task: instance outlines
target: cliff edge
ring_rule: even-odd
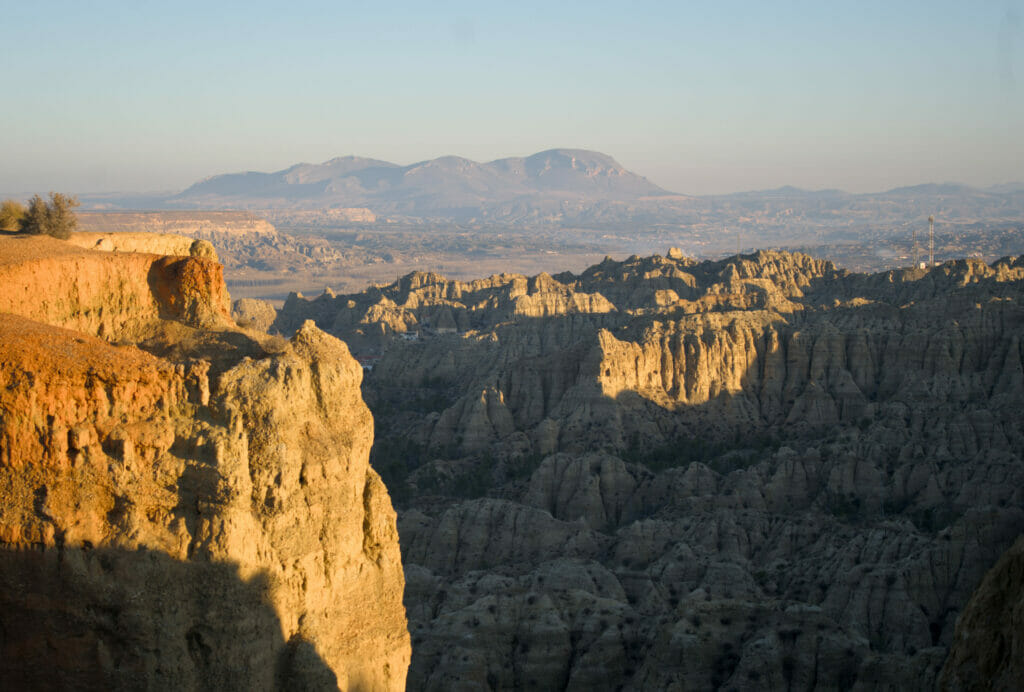
[[[227,317],[227,295],[218,264],[207,259],[93,252],[45,238],[0,239],[0,493],[0,680],[4,688],[309,689],[403,689],[411,650],[402,599],[404,585],[394,515],[386,489],[367,462],[373,432],[371,415],[360,397],[361,370],[343,343],[307,324],[288,341],[234,328]]]

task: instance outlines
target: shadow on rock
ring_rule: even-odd
[[[269,585],[264,574],[245,581],[234,565],[175,560],[161,553],[143,549],[37,548],[29,550],[0,551],[0,689],[55,689],[97,690],[104,689],[252,690],[261,689],[317,690],[338,688],[335,674],[321,659],[313,644],[297,635],[285,643],[280,622],[267,597]]]

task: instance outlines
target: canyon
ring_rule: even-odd
[[[503,275],[461,282],[423,271],[352,295],[289,296],[271,329],[287,335],[310,320],[348,343],[367,371],[363,387],[379,431],[371,459],[396,500],[413,645],[410,689],[924,689],[997,677],[1013,656],[984,656],[979,641],[1013,642],[1011,619],[1000,634],[982,635],[979,615],[968,637],[956,623],[986,574],[1024,531],[1024,442],[1018,420],[1024,405],[1022,259],[958,260],[931,267],[859,275],[799,253],[763,252],[698,262],[673,249],[666,255],[603,261],[578,274]],[[1020,585],[976,607],[989,612]]]
[[[1024,441],[1018,421],[1024,406],[1024,259],[955,260],[937,266],[858,275],[802,253],[764,251],[701,262],[680,252],[599,262],[578,273],[501,274],[465,282],[422,271],[351,294],[291,295],[279,311],[259,299],[230,300],[214,239],[92,230],[64,242],[46,238],[0,237],[0,499],[1,681],[5,686],[346,689],[973,689],[1020,684],[1020,558],[1024,519]]]

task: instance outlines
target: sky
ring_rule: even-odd
[[[177,191],[209,175],[248,170],[269,171],[350,154],[406,164],[448,154],[484,161],[560,147],[600,150],[667,189],[687,194],[714,194],[791,185],[864,192],[929,182],[957,181],[980,186],[1024,180],[1024,0],[805,2],[428,2],[197,2],[0,0],[0,61],[5,87],[0,102],[0,192],[19,193],[54,190],[72,193]]]

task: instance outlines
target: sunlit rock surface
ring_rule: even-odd
[[[368,463],[374,424],[359,392],[362,371],[343,343],[308,324],[287,341],[233,326],[219,265],[208,259],[87,251],[50,239],[0,239],[0,380],[0,618],[0,681],[6,689],[403,689],[410,655],[395,517],[386,489]]]

